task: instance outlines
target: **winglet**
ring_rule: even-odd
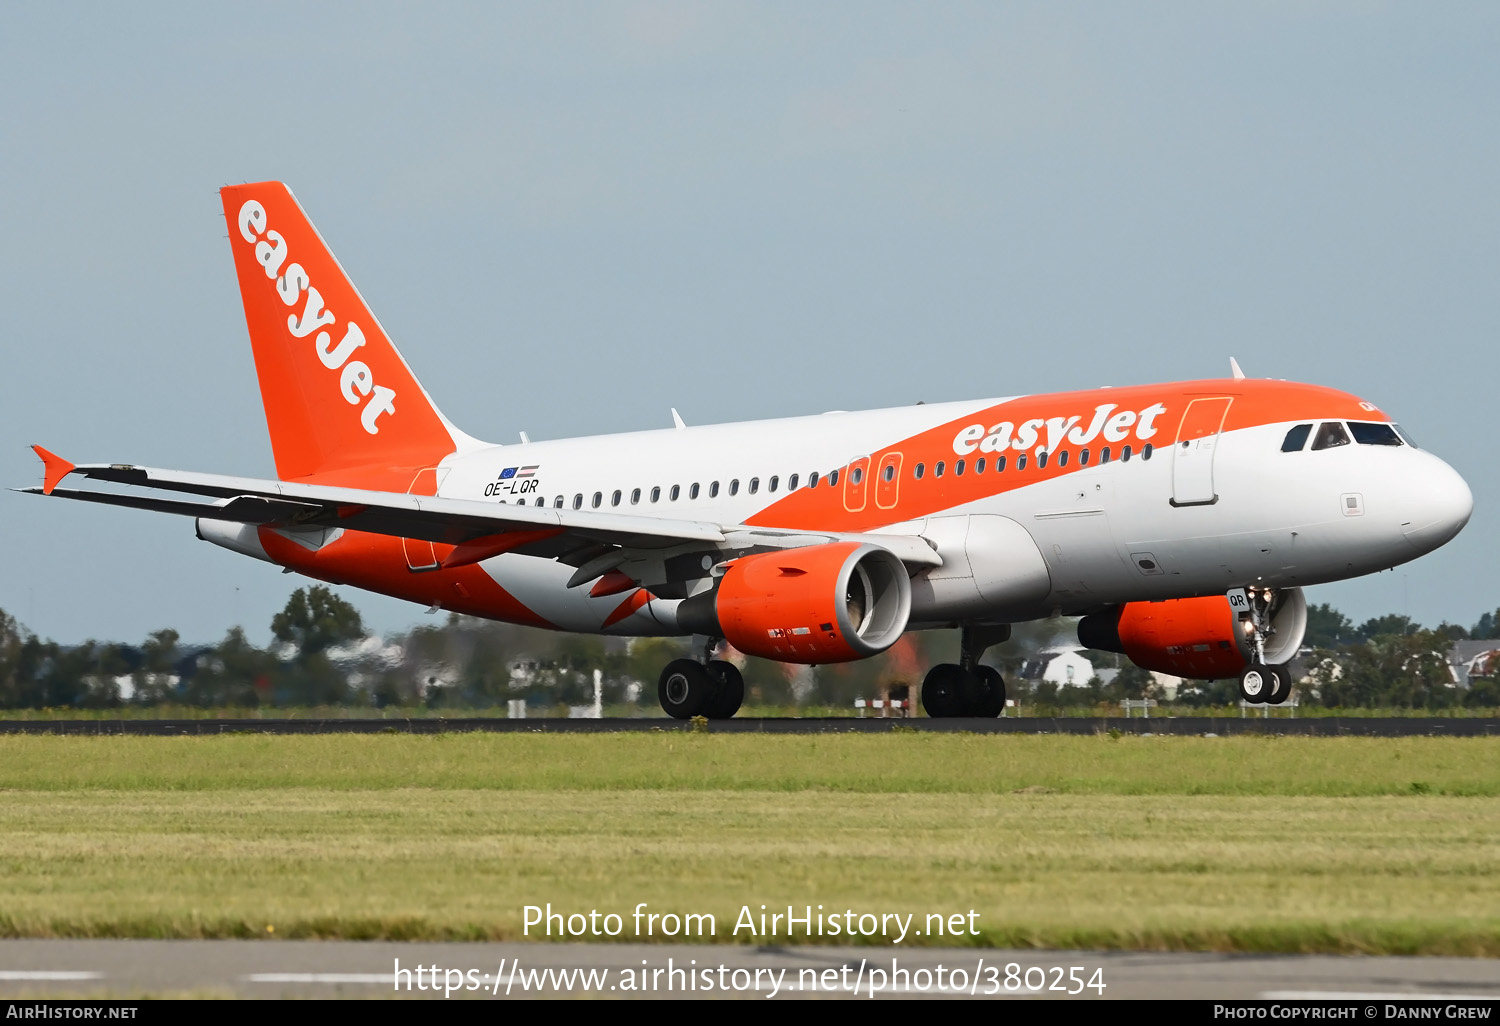
[[[1237,361],[1232,355],[1230,358],[1230,366],[1233,379],[1244,379],[1245,375]]]
[[[44,475],[43,494],[51,494],[59,482],[76,468],[74,464],[58,456],[39,445],[30,446],[44,463]]]

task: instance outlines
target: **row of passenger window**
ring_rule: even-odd
[[[1351,432],[1353,442],[1365,445],[1400,446],[1406,444],[1416,448],[1415,444],[1397,425],[1381,422],[1324,422],[1319,425],[1310,449],[1316,451],[1351,444]],[[1309,423],[1295,426],[1288,431],[1281,448],[1283,452],[1296,452],[1304,450],[1314,425]]]
[[[945,460],[933,464],[932,478],[941,478],[951,471],[953,476],[963,476],[970,467],[967,459],[959,459],[950,466]],[[994,458],[981,457],[972,464],[972,474],[983,474],[991,466],[995,474],[1007,470],[1007,455],[1001,455]],[[806,488],[816,488],[823,482],[829,487],[837,487],[841,471],[835,470],[821,477],[817,471],[808,475]],[[1055,455],[1055,466],[1062,469],[1070,464],[1070,450],[1060,450]],[[1091,449],[1083,448],[1077,452],[1076,464],[1081,468],[1091,463]],[[1036,469],[1045,469],[1053,455],[1043,450],[1035,454]],[[1021,453],[1015,457],[1013,468],[1018,472],[1028,469],[1028,453]],[[928,475],[926,462],[917,462],[913,468],[913,479],[922,480]],[[1118,451],[1119,462],[1129,462],[1135,454],[1131,445],[1125,445]],[[885,465],[879,474],[885,482],[893,482],[896,471],[895,465]],[[624,491],[616,489],[608,497],[610,507],[619,507],[624,499]],[[1104,445],[1099,452],[1098,466],[1112,461],[1112,448]],[[768,493],[777,493],[781,484],[780,475],[767,478],[766,489]],[[746,491],[751,495],[759,494],[762,479],[753,477],[748,480]],[[850,481],[857,485],[864,481],[864,468],[855,467],[850,470]],[[594,492],[590,501],[590,508],[601,508],[605,503],[605,492]],[[801,475],[793,473],[786,479],[786,492],[797,490]],[[678,501],[682,496],[681,485],[672,485],[666,494],[668,501]],[[642,488],[635,488],[629,494],[629,505],[639,505],[643,497]],[[695,482],[687,487],[688,501],[700,498],[700,484]],[[662,486],[650,488],[649,503],[659,503],[663,495]],[[585,495],[577,492],[572,498],[571,506],[575,511],[584,508]],[[720,496],[720,481],[711,481],[707,488],[707,498]],[[726,492],[731,497],[740,494],[740,479],[731,479]],[[1139,455],[1142,460],[1149,460],[1154,450],[1151,443],[1142,446]],[[566,498],[560,495],[553,498],[553,508],[564,508]],[[545,499],[537,496],[534,506],[545,506]]]

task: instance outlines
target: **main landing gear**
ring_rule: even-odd
[[[928,672],[921,689],[922,705],[930,717],[998,717],[1005,707],[1006,691],[1004,682],[998,671],[991,667],[980,665],[979,660],[987,649],[1008,639],[1010,635],[1010,625],[964,625],[961,629],[961,662],[957,664],[938,664]]]
[[[1252,588],[1243,593],[1231,592],[1230,599],[1233,608],[1243,602],[1246,607],[1241,609],[1240,622],[1246,632],[1253,655],[1251,663],[1242,673],[1240,679],[1240,695],[1247,703],[1279,705],[1290,699],[1292,688],[1291,676],[1288,665],[1269,665],[1266,661],[1265,649],[1267,641],[1274,632],[1273,619],[1275,595],[1270,589],[1257,590]]]
[[[726,719],[734,716],[744,700],[744,681],[739,669],[728,661],[710,659],[718,640],[709,638],[705,646],[702,660],[690,659],[676,659],[667,665],[659,678],[658,695],[661,706],[668,715],[681,720],[701,716],[711,719]]]

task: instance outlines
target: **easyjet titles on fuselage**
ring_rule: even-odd
[[[1085,415],[1028,419],[1017,425],[1010,421],[1003,421],[987,427],[980,421],[960,429],[953,441],[953,452],[962,456],[978,451],[988,453],[1010,450],[1024,452],[1038,447],[1052,453],[1065,441],[1073,445],[1087,445],[1097,437],[1114,444],[1124,441],[1132,434],[1143,442],[1159,433],[1154,422],[1167,408],[1159,402],[1140,411],[1118,410],[1118,404],[1098,404],[1085,425]],[[1045,433],[1045,445],[1037,445]]]
[[[321,328],[332,326],[336,319],[334,312],[324,308],[322,296],[301,264],[292,262],[283,274],[281,269],[288,256],[288,246],[280,233],[267,227],[267,213],[261,203],[250,199],[240,207],[237,220],[241,238],[255,246],[255,255],[269,279],[274,280],[281,302],[291,308],[305,289],[306,298],[302,314],[288,316],[287,327],[293,338],[302,339]],[[368,396],[360,415],[363,429],[373,435],[380,432],[375,420],[383,413],[394,413],[395,390],[375,383],[373,372],[365,362],[348,358],[367,341],[362,330],[354,321],[347,321],[343,338],[336,347],[331,347],[332,335],[327,331],[318,331],[314,344],[318,358],[329,370],[340,371],[338,386],[344,399],[356,407]]]

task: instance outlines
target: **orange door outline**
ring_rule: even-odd
[[[903,457],[902,452],[887,452],[879,462],[876,474],[876,504],[878,508],[887,510],[895,508],[899,500],[899,490]]]
[[[847,512],[856,513],[864,510],[867,499],[867,481],[869,466],[869,456],[862,456],[851,461],[846,471],[844,486],[844,505]]]

